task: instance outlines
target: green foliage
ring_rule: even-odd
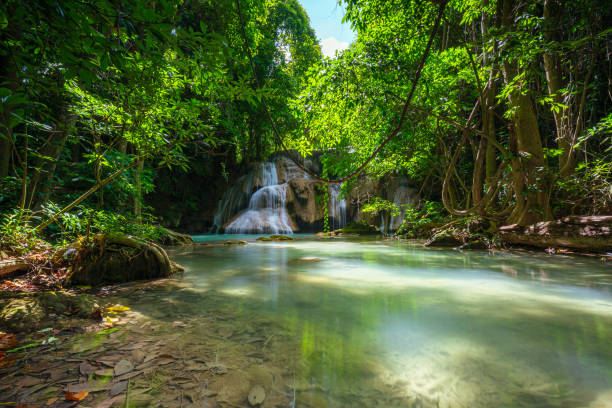
[[[560,215],[587,215],[610,214],[612,211],[612,161],[599,159],[586,163],[580,163],[577,167],[575,174],[571,177],[558,179],[556,183],[555,193],[556,213]]]
[[[18,255],[33,251],[44,249],[48,247],[47,243],[39,239],[32,226],[32,222],[37,220],[37,217],[28,210],[14,209],[13,211],[0,215],[0,249]]]
[[[382,213],[387,213],[392,216],[397,216],[401,213],[399,205],[393,202],[386,200],[379,197],[374,197],[373,199],[363,205],[361,212],[365,214],[370,214],[374,215]]]
[[[82,206],[79,206],[70,212],[64,213],[57,217],[56,222],[49,229],[49,233],[52,240],[59,243],[65,243],[73,241],[79,237],[97,233],[119,233],[133,235],[146,240],[157,241],[166,234],[163,227],[155,224],[156,220],[155,217],[147,213],[143,214],[141,223],[132,216],[123,215],[114,211],[102,210],[98,210]],[[57,204],[50,202],[43,207],[43,212],[50,218],[61,209]]]
[[[428,235],[432,229],[441,225],[447,220],[447,215],[441,203],[433,201],[425,201],[417,208],[406,208],[404,220],[397,232],[398,235],[403,235],[409,238],[420,238]]]

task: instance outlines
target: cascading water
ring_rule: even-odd
[[[405,186],[400,186],[395,191],[393,197],[393,202],[400,207],[400,214],[396,216],[390,216],[384,212],[381,213],[381,220],[380,231],[384,234],[390,234],[396,232],[400,227],[406,215],[406,205],[413,203],[415,194],[412,188]]]
[[[341,185],[337,184],[332,184],[329,189],[330,202],[329,203],[329,212],[331,224],[330,226],[332,231],[344,227],[346,224],[347,213],[346,202],[344,199],[339,198],[341,190]]]
[[[264,234],[291,234],[295,229],[300,227],[296,219],[303,220],[308,211],[316,214],[315,195],[303,196],[310,189],[313,193],[313,188],[308,186],[315,182],[307,174],[287,158],[281,156],[270,162],[259,163],[248,174],[241,177],[226,191],[219,202],[214,218],[214,225],[211,232],[223,232],[231,234]],[[347,223],[347,205],[345,200],[340,198],[341,185],[330,185],[329,190],[329,206],[330,226],[334,229],[343,228]],[[291,181],[297,179],[308,181],[305,188],[303,183],[294,185]],[[294,219],[289,215],[288,206],[293,211]],[[301,212],[298,215],[294,214],[297,206]]]
[[[249,201],[248,208],[226,226],[225,232],[230,234],[239,233],[276,233],[289,234],[293,232],[291,227],[288,213],[286,207],[286,199],[287,183],[278,184],[278,175],[275,163],[266,162],[261,164],[257,177],[256,184],[262,186],[252,194]]]

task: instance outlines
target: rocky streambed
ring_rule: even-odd
[[[77,405],[91,407],[155,406],[160,407],[284,407],[295,406],[296,397],[301,402],[296,406],[317,407],[328,405],[330,393],[340,405],[342,400],[363,401],[350,406],[391,406],[387,405],[366,405],[363,391],[352,395],[340,390],[326,389],[295,375],[301,363],[294,353],[300,346],[298,341],[285,327],[242,308],[228,297],[214,291],[203,294],[194,293],[190,285],[172,278],[114,288],[104,299],[104,320],[95,323],[78,320],[70,320],[77,326],[52,324],[18,339],[23,346],[6,353],[11,340],[4,338],[4,353],[0,370],[0,403],[23,407],[71,407]],[[368,391],[371,400],[410,404],[412,400],[388,383],[380,382],[375,390]],[[171,292],[183,297],[182,307],[195,297],[194,307],[182,311],[172,310],[171,305],[159,305],[160,293]],[[142,306],[151,303],[143,314]],[[363,371],[376,369],[365,365]]]

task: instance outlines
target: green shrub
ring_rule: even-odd
[[[406,208],[404,220],[397,232],[398,235],[403,235],[408,238],[419,238],[427,236],[429,231],[434,228],[443,224],[447,221],[447,216],[442,204],[434,201],[424,201],[419,207],[415,208],[410,207]]]

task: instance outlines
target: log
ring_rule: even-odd
[[[552,247],[573,249],[582,251],[603,252],[612,251],[612,216],[570,216],[554,221],[541,222],[525,227],[514,224],[501,227],[499,231],[501,239],[505,242],[511,244],[548,248]]]
[[[0,277],[4,276],[9,275],[17,271],[21,271],[26,272],[31,268],[31,265],[23,260],[19,259],[8,259],[4,260],[0,260]]]

